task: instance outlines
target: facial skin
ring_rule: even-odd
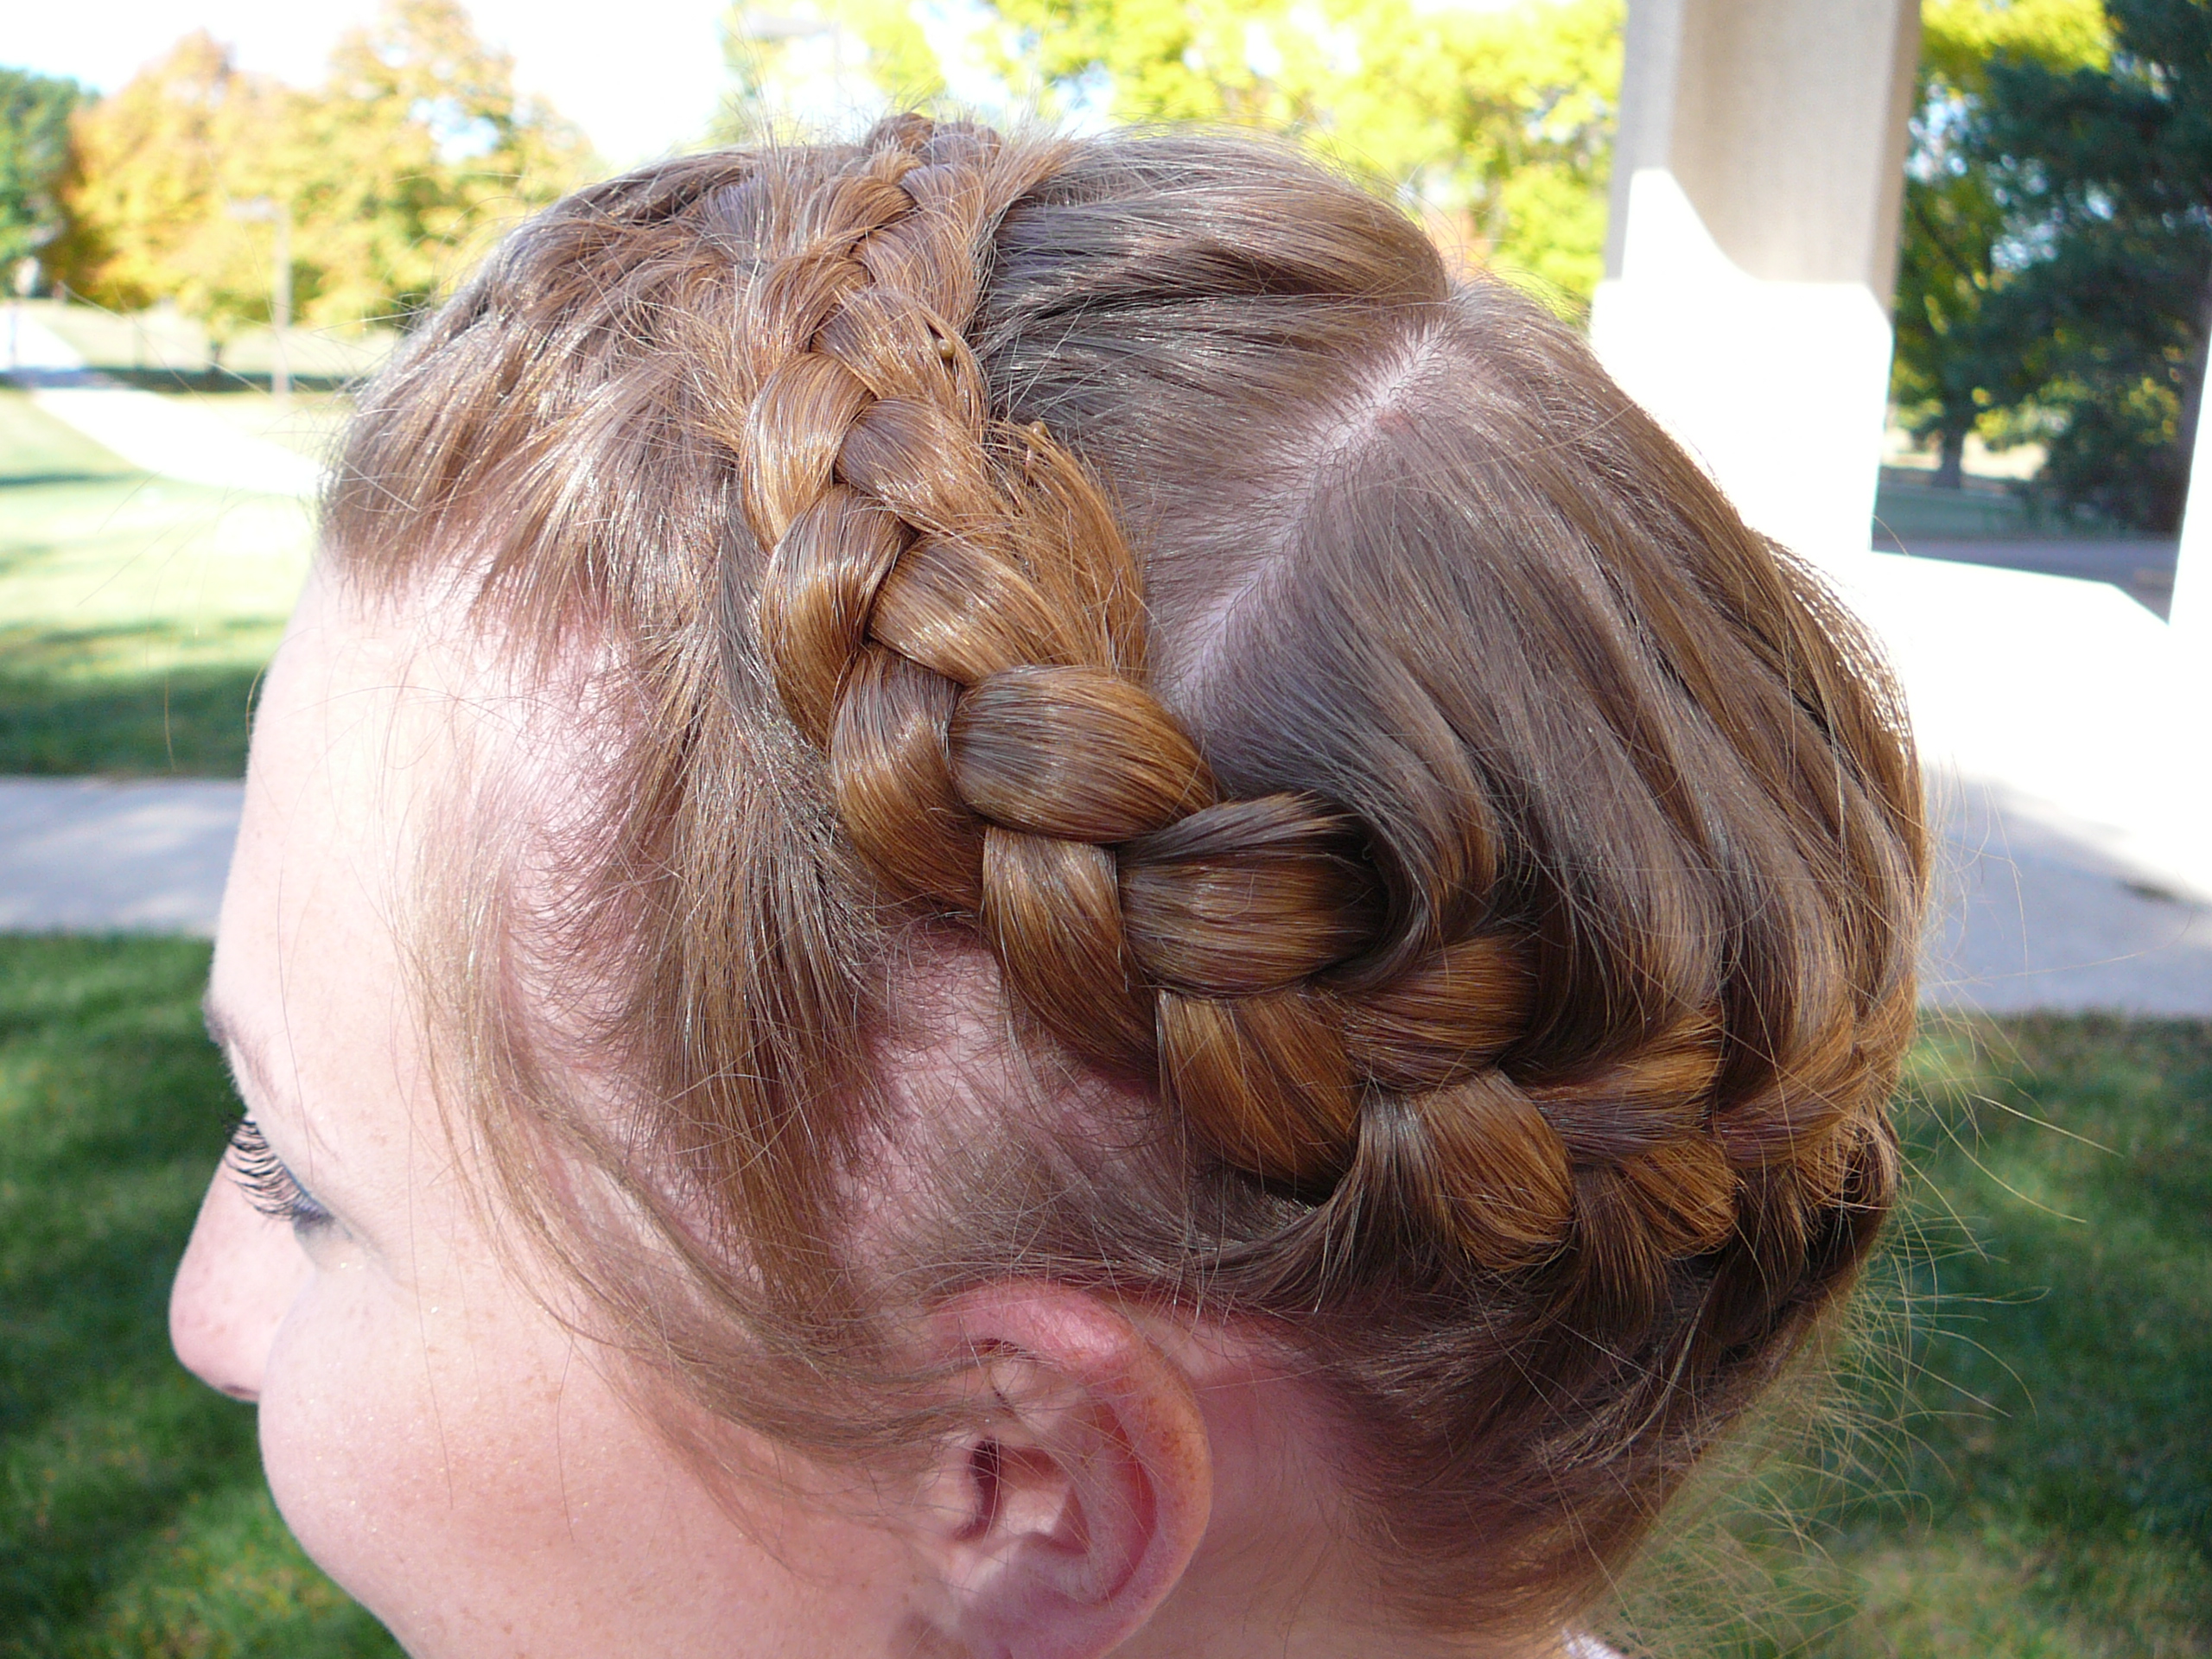
[[[612,1389],[606,1357],[578,1341],[512,1280],[467,1196],[477,1173],[449,1147],[423,1073],[391,922],[409,814],[422,808],[441,754],[439,664],[402,632],[364,628],[320,582],[303,601],[269,683],[255,737],[239,845],[224,906],[208,1004],[251,1114],[275,1154],[332,1218],[292,1224],[260,1214],[226,1172],[213,1182],[175,1294],[171,1324],[180,1357],[213,1386],[258,1403],[264,1465],[283,1516],[309,1552],[419,1655],[853,1651],[854,1584],[883,1590],[907,1573],[903,1554],[880,1530],[779,1514],[780,1537],[747,1537]],[[847,1564],[838,1581],[780,1570],[771,1552]],[[690,1642],[698,1629],[745,1635],[709,1650]]]
[[[181,1360],[209,1384],[258,1406],[264,1461],[278,1506],[308,1551],[418,1656],[760,1656],[1197,1654],[1414,1651],[1388,1638],[1357,1565],[1338,1558],[1293,1389],[1239,1345],[1049,1284],[1014,1281],[962,1298],[916,1338],[945,1355],[977,1355],[976,1395],[996,1403],[923,1475],[856,1507],[826,1478],[723,1502],[634,1408],[613,1357],[556,1317],[562,1287],[522,1274],[486,1230],[490,1179],[467,1144],[452,1145],[430,1090],[396,934],[409,868],[463,725],[499,723],[499,694],[410,606],[373,620],[324,576],[312,581],[268,682],[257,721],[240,838],[223,908],[208,1006],[251,1116],[285,1174],[264,1166],[264,1205],[291,1180],[302,1193],[290,1219],[263,1214],[227,1166],[213,1180],[173,1294],[172,1335]]]

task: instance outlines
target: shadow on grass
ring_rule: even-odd
[[[0,938],[0,1656],[245,1655],[388,1656],[397,1651],[382,1632],[305,1560],[275,1516],[258,1471],[252,1413],[185,1376],[168,1351],[165,1313],[168,1284],[234,1108],[219,1059],[199,1030],[197,1003],[208,951],[195,941]]]
[[[252,709],[263,669],[258,664],[219,659],[268,645],[267,623],[202,631],[186,656],[171,636],[156,628],[67,631],[0,629],[0,774],[242,777]]]
[[[2188,1659],[2212,1649],[2212,1022],[2025,1015],[1987,1023],[1931,1018],[1914,1053],[1901,1117],[1914,1184],[1851,1323],[1835,1333],[1835,1375],[1792,1389],[1697,1484],[1635,1580],[1614,1628],[1627,1651],[1681,1659]]]
[[[128,479],[134,474],[112,472],[79,471],[13,472],[0,474],[0,490],[42,486],[113,483],[118,477]]]
[[[86,370],[17,370],[0,374],[0,386],[28,391],[45,387],[111,384],[161,393],[188,393],[209,396],[239,391],[272,392],[273,372],[267,370],[236,370],[221,366],[168,367],[99,364]],[[346,374],[292,372],[288,379],[294,393],[327,394],[353,391],[367,378],[362,373]]]

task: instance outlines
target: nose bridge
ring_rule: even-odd
[[[256,1211],[225,1168],[219,1167],[211,1182],[172,1288],[168,1314],[172,1345],[181,1364],[211,1387],[245,1402],[258,1401],[266,1356],[287,1311],[311,1268],[286,1224]]]

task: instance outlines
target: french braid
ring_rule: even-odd
[[[362,396],[325,527],[346,578],[391,592],[478,569],[480,614],[556,675],[590,658],[588,829],[516,876],[489,849],[451,861],[491,896],[444,963],[502,1174],[619,1325],[716,1413],[830,1453],[912,1449],[940,1426],[929,1383],[885,1359],[903,1315],[992,1274],[1046,1273],[1264,1329],[1347,1435],[1341,1476],[1394,1596],[1455,1632],[1508,1610],[1561,1617],[1608,1576],[1704,1446],[1745,1408],[1865,1257],[1897,1176],[1885,1103],[1910,1031],[1926,855],[1912,749],[1881,669],[1813,581],[1754,534],[1566,332],[1495,283],[1456,284],[1398,209],[1259,142],[1180,133],[1051,142],[899,118],[857,145],[696,154],[589,188],[518,232]],[[937,950],[960,930],[994,956],[1012,1007],[1084,1066],[1042,1103],[994,1045],[948,1116],[899,1073],[934,1077]],[[538,1133],[668,1219],[666,1262],[600,1233]],[[887,1140],[916,1176],[887,1204],[869,1173]],[[620,1135],[569,1071],[620,1081]]]
[[[790,717],[825,753],[842,823],[894,896],[974,918],[1023,1007],[1094,1063],[1145,1072],[1218,1157],[1263,1181],[1319,1197],[1342,1183],[1379,1122],[1395,1125],[1397,1203],[1491,1270],[1526,1268],[1570,1253],[1607,1300],[1653,1304],[1667,1262],[1716,1250],[1738,1230],[1738,1170],[1789,1168],[1789,1212],[1836,1203],[1876,1103],[1852,1102],[1814,1058],[1758,1098],[1720,1102],[1721,1012],[1693,1007],[1628,1056],[1564,1077],[1518,1077],[1505,1058],[1527,1030],[1533,953],[1510,930],[1431,941],[1412,965],[1378,982],[1359,968],[1379,944],[1388,904],[1356,820],[1331,803],[1287,792],[1224,800],[1192,735],[1147,688],[1141,576],[1110,509],[1078,462],[1043,429],[995,422],[967,339],[996,221],[1051,161],[1050,152],[1008,153],[990,133],[905,118],[882,127],[820,190],[795,235],[747,290],[742,330],[756,392],[742,428],[746,518],[770,560],[759,594],[760,645]],[[1828,1027],[1847,1028],[1856,1009],[1824,1010]]]

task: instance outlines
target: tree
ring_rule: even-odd
[[[1986,299],[2002,276],[2013,204],[1987,153],[1989,78],[1993,61],[2028,61],[2063,70],[2104,66],[2111,44],[2100,0],[1923,0],[1922,53],[1904,194],[1896,300],[1892,395],[1910,430],[1939,445],[1938,485],[1960,486],[1965,438],[1979,427],[1988,435],[1999,410],[2023,398],[2028,385],[2020,341],[1984,315]]]
[[[730,86],[707,134],[711,143],[728,144],[751,143],[787,124],[801,105],[847,102],[861,87],[883,106],[922,105],[942,98],[947,91],[944,67],[907,0],[829,0],[825,5],[763,11],[741,2],[728,8],[721,21],[722,51]],[[847,62],[849,49],[861,61]]]
[[[1396,188],[1409,210],[1446,223],[1473,256],[1527,279],[1566,310],[1586,304],[1600,275],[1607,175],[1620,67],[1622,0],[1526,0],[1511,10],[1438,10],[1408,0],[982,0],[965,42],[976,67],[995,76],[1003,104],[1135,121],[1194,119],[1244,124],[1286,132]],[[920,29],[908,8],[882,0],[821,0],[819,16],[861,43],[874,84],[889,98],[925,100],[960,79],[941,45],[949,31]],[[773,105],[774,59],[767,51],[740,51],[738,104],[752,114]],[[733,12],[732,38],[760,32],[751,13]]]
[[[484,48],[456,0],[388,0],[376,24],[346,35],[334,54],[326,88],[302,102],[289,154],[295,210],[305,231],[300,247],[317,269],[308,315],[334,319],[410,316],[432,302],[443,280],[472,262],[507,223],[555,200],[587,176],[595,164],[581,135],[548,107],[514,92],[512,57]]]
[[[70,226],[55,250],[56,270],[73,288],[115,309],[137,309],[166,298],[207,322],[218,342],[247,321],[266,320],[270,264],[257,257],[248,228],[226,215],[228,200],[269,193],[270,162],[283,148],[292,94],[271,79],[238,72],[229,50],[202,31],[189,35],[116,94],[79,111],[73,124],[74,167],[66,201]]]
[[[69,117],[88,95],[76,82],[15,69],[0,68],[0,277],[12,272],[22,259],[35,257],[61,233],[64,223],[60,197],[70,160]]]
[[[1990,65],[1986,141],[2020,252],[2015,269],[1987,300],[1988,325],[2024,345],[2031,388],[2014,402],[2032,402],[2058,417],[2037,489],[2056,505],[2127,526],[2171,532],[2179,525],[2204,387],[2207,342],[2212,339],[2212,8],[2202,0],[2107,0],[2113,46],[2107,62],[2063,71],[2038,61],[1999,59]]]
[[[1896,394],[1910,424],[1943,446],[1939,478],[1955,482],[1964,435],[2041,436],[2049,456],[2031,492],[2056,511],[2115,525],[2171,531],[2182,512],[2212,328],[2212,9],[2202,0],[1929,0],[1921,106],[1908,185],[1898,298]]]
[[[389,0],[377,22],[341,39],[323,87],[306,92],[238,70],[226,48],[197,33],[113,96],[79,111],[73,124],[77,176],[66,198],[72,226],[62,247],[69,282],[101,303],[131,309],[166,298],[206,322],[217,339],[270,317],[271,231],[232,212],[240,202],[267,197],[292,216],[292,281],[302,320],[323,326],[412,316],[504,223],[552,200],[585,176],[592,161],[579,135],[550,111],[515,96],[510,59],[483,48],[455,0]]]

